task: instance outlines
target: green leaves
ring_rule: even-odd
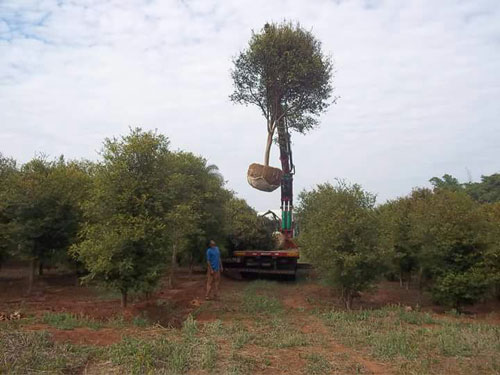
[[[55,161],[49,161],[44,157],[37,157],[23,166],[10,181],[11,189],[6,199],[10,215],[12,234],[19,245],[16,250],[18,256],[29,258],[36,258],[42,262],[59,261],[65,258],[67,249],[76,237],[81,217],[80,204],[88,192],[90,178],[85,169],[75,162],[67,163],[62,157]]]
[[[379,208],[383,233],[383,244],[391,251],[393,260],[401,272],[410,272],[418,269],[421,277],[425,276],[434,299],[438,302],[458,309],[464,305],[474,303],[484,296],[493,280],[492,276],[497,265],[486,266],[488,257],[495,247],[493,237],[494,225],[489,224],[488,218],[495,222],[494,215],[488,216],[489,207],[481,205],[468,196],[462,188],[453,189],[449,186],[457,186],[456,180],[446,174],[442,180],[433,178],[436,188],[432,191],[423,189],[413,191],[411,195],[385,204]]]
[[[226,203],[226,215],[225,219],[228,244],[230,250],[238,250],[251,249],[268,250],[272,249],[273,245],[272,233],[275,229],[272,222],[266,218],[257,216],[257,212],[250,207],[243,199],[233,197]]]
[[[83,263],[90,272],[86,279],[95,279],[121,291],[126,301],[126,296],[129,290],[152,291],[165,268],[168,239],[166,218],[172,204],[172,198],[169,192],[168,178],[172,173],[171,157],[166,138],[153,132],[144,132],[140,129],[132,129],[130,134],[120,139],[106,139],[102,154],[105,161],[96,168],[90,198],[85,205],[85,215],[86,223],[80,234],[81,241],[73,246],[72,253]]]
[[[84,205],[86,223],[80,233],[80,242],[74,245],[71,251],[74,256],[84,263],[89,272],[86,280],[96,280],[121,291],[125,299],[129,290],[148,292],[153,290],[169,265],[174,266],[179,259],[197,260],[203,257],[207,236],[225,238],[224,225],[225,205],[231,194],[224,189],[224,182],[215,166],[207,164],[205,159],[187,152],[170,152],[168,138],[153,132],[145,132],[140,129],[132,129],[129,135],[120,138],[106,139],[102,153],[104,161],[95,168],[90,198]]]
[[[371,194],[366,192],[358,185],[349,185],[341,182],[336,186],[329,184],[318,185],[316,189],[308,192],[302,192],[299,197],[298,220],[300,227],[300,234],[299,238],[302,252],[309,261],[314,264],[324,279],[333,286],[341,290],[347,306],[350,307],[352,299],[358,291],[367,290],[382,272],[384,264],[383,253],[378,244],[377,218],[373,208],[376,198]]]
[[[268,24],[258,33],[253,33],[248,48],[239,54],[234,60],[234,68],[231,73],[235,90],[230,97],[233,102],[244,104],[253,104],[258,106],[268,121],[275,122],[284,111],[289,128],[304,133],[317,125],[317,116],[323,112],[331,104],[328,100],[332,92],[331,78],[332,74],[332,63],[330,58],[324,55],[321,49],[321,44],[310,32],[305,30],[298,24],[285,22],[278,24],[274,23]]]

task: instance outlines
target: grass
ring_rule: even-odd
[[[305,374],[314,375],[324,375],[331,374],[332,370],[332,366],[328,360],[325,357],[318,353],[312,353],[307,355],[306,354],[307,364],[305,370]]]
[[[15,324],[4,323],[0,327],[0,373],[26,374],[33,373],[82,373],[87,366],[93,366],[102,373],[112,372],[127,374],[231,374],[236,375],[283,372],[318,375],[327,374],[370,374],[365,361],[374,360],[399,374],[500,374],[500,326],[467,321],[461,318],[435,315],[419,311],[409,311],[397,306],[389,306],[381,309],[356,311],[330,310],[318,301],[301,310],[286,306],[281,302],[284,288],[299,288],[295,284],[291,286],[258,280],[247,284],[243,290],[225,295],[220,303],[204,303],[195,313],[206,312],[221,319],[203,323],[196,320],[196,314],[187,316],[181,328],[152,326],[146,315],[140,315],[130,320],[119,317],[103,322],[68,313],[47,313],[42,318],[43,322],[63,331],[83,327],[97,329],[104,327],[113,328],[129,335],[119,342],[104,348],[55,343],[46,332],[22,332],[24,319]],[[345,347],[338,351],[333,346],[341,342]],[[160,302],[168,308],[170,303]]]
[[[283,313],[283,305],[276,297],[267,295],[267,293],[275,287],[276,283],[259,280],[252,283],[244,290],[242,307],[241,308],[242,312],[254,315],[273,315]]]
[[[98,348],[53,343],[46,332],[27,332],[7,330],[2,330],[0,333],[0,373],[16,374],[43,373],[57,374],[76,373],[93,357],[97,356],[100,352]]]
[[[256,370],[260,367],[258,361],[248,355],[244,355],[233,352],[230,357],[229,363],[226,370],[228,375],[243,375],[252,374],[256,372]]]
[[[101,323],[83,316],[78,316],[74,314],[68,313],[45,313],[42,318],[42,322],[58,329],[63,330],[71,330],[75,328],[86,327],[95,330],[99,329],[104,325]]]
[[[204,326],[202,331],[191,315],[184,322],[180,335],[173,335],[177,331],[165,329],[160,337],[154,338],[143,338],[127,337],[121,342],[110,346],[109,357],[114,365],[118,365],[127,373],[136,374],[159,373],[183,373],[193,369],[202,369],[210,371],[214,369],[217,363],[218,351],[218,346],[214,338],[223,331],[219,321]]]
[[[151,324],[147,317],[143,316],[136,316],[132,319],[132,323],[134,326],[142,328],[150,326]]]
[[[325,313],[322,317],[326,324],[330,326],[336,338],[343,343],[355,348],[362,348],[378,360],[395,364],[401,374],[439,374],[446,370],[442,366],[450,367],[449,359],[454,360],[453,373],[460,374],[467,374],[471,372],[495,374],[500,372],[499,360],[500,356],[500,327],[486,324],[444,320],[433,318],[430,314],[418,312],[408,312],[398,307],[389,307],[380,310],[352,312],[340,311],[333,311]]]
[[[309,345],[309,341],[306,335],[302,333],[290,324],[286,319],[275,317],[269,322],[264,325],[266,325],[259,341],[260,345],[266,347],[277,349],[290,348]]]

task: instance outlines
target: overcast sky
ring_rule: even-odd
[[[172,147],[200,154],[219,167],[229,186],[259,210],[279,207],[279,191],[268,193],[253,190],[245,181],[249,163],[262,162],[266,137],[265,121],[256,108],[234,105],[227,99],[233,88],[229,74],[233,57],[246,46],[252,30],[259,30],[266,21],[294,20],[310,30],[322,41],[324,51],[333,56],[335,63],[334,93],[341,98],[321,119],[321,126],[306,136],[293,135],[296,191],[339,178],[358,183],[378,196],[378,202],[408,193],[413,186],[426,186],[430,177],[451,173],[462,180],[500,172],[500,0],[336,0],[254,0],[248,1],[176,0],[46,1],[0,0],[0,152],[25,163],[39,151],[54,156],[97,159],[103,138],[127,133],[129,126],[156,129],[170,138]],[[272,161],[277,167],[279,163],[275,149]]]

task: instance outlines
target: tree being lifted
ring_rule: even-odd
[[[279,250],[295,249],[294,251],[272,252],[238,251],[233,253],[233,261],[226,261],[226,268],[238,268],[242,274],[249,273],[268,273],[295,276],[299,254],[296,244],[293,240],[294,233],[293,212],[293,176],[295,172],[291,149],[290,130],[305,133],[318,125],[318,116],[328,108],[332,90],[331,82],[332,72],[332,60],[321,52],[321,44],[310,32],[305,30],[298,24],[284,22],[268,24],[258,33],[253,33],[247,49],[241,52],[234,60],[234,68],[231,73],[234,83],[234,91],[230,97],[236,103],[257,105],[266,119],[267,137],[264,160],[264,164],[252,163],[248,169],[247,178],[250,185],[258,190],[270,192],[281,186],[281,211],[280,230],[281,234]],[[280,153],[281,169],[269,166],[271,146],[276,134]]]
[[[277,132],[280,151],[286,151],[289,146],[288,130],[305,133],[318,125],[318,116],[328,108],[332,91],[331,79],[332,75],[332,63],[330,57],[324,55],[321,49],[321,44],[310,32],[305,30],[298,24],[285,22],[278,24],[274,23],[268,24],[258,33],[253,33],[248,46],[234,61],[234,69],[231,74],[234,82],[234,91],[230,97],[233,102],[244,104],[253,104],[259,107],[267,122],[267,138],[263,165],[255,163],[249,166],[248,179],[251,186],[262,191],[273,191],[280,186],[283,174],[294,172],[281,169],[269,167],[270,151],[274,136]],[[281,155],[282,165],[286,162]]]

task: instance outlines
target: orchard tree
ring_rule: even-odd
[[[121,292],[123,308],[127,305],[127,298],[130,291],[150,292],[156,285],[164,271],[167,259],[169,240],[167,222],[167,215],[172,206],[173,197],[168,185],[171,160],[168,141],[165,137],[154,132],[144,132],[139,128],[131,130],[129,135],[120,138],[106,139],[102,152],[104,161],[96,167],[91,196],[85,207],[85,217],[87,222],[80,233],[82,239],[71,249],[74,256],[83,263],[90,273],[83,280],[98,280]]]
[[[457,178],[456,178],[449,174],[446,174],[441,177],[443,178],[435,177],[431,178],[429,181],[433,186],[435,191],[436,190],[440,190],[461,191],[464,189],[464,184],[460,183]]]
[[[12,224],[12,231],[17,244],[16,253],[19,257],[31,260],[31,265],[28,292],[32,291],[36,268],[42,275],[44,263],[59,263],[65,259],[68,249],[75,240],[81,221],[81,212],[79,204],[87,192],[89,177],[76,163],[66,163],[63,157],[55,161],[48,161],[46,157],[41,156],[35,158],[21,167],[19,174],[15,180],[15,184],[9,201]]]
[[[426,273],[432,279],[431,290],[434,299],[438,302],[455,308],[459,311],[464,305],[472,304],[480,299],[488,289],[488,278],[480,268],[488,243],[482,235],[488,228],[484,217],[481,213],[480,206],[463,192],[458,192],[445,189],[436,191],[432,194],[428,194],[417,201],[411,214],[411,233],[412,241],[420,246],[419,261],[425,268]]]
[[[409,197],[403,197],[386,203],[377,208],[380,221],[380,236],[381,246],[386,249],[389,250],[394,268],[394,272],[398,275],[401,287],[403,286],[403,282],[406,281],[406,288],[408,290],[412,274],[415,273],[418,267],[418,259],[419,249],[410,239],[411,224],[410,219],[410,214],[413,200]]]
[[[489,203],[500,202],[500,173],[496,173],[489,176],[481,176],[481,182],[474,183],[470,183],[466,185],[466,191],[471,197],[479,202],[484,203]]]
[[[182,218],[190,222],[183,230],[182,240],[183,246],[178,246],[176,250],[178,260],[188,262],[191,271],[194,263],[204,263],[205,251],[208,240],[215,239],[221,246],[223,252],[223,240],[225,236],[225,205],[231,194],[224,187],[224,180],[216,166],[208,163],[204,158],[188,152],[176,152],[171,155],[172,171],[169,180],[169,189],[176,205],[180,205],[188,217]]]
[[[175,270],[177,263],[177,258],[179,254],[189,249],[190,245],[192,245],[192,239],[195,238],[201,234],[200,223],[200,213],[192,206],[188,203],[180,203],[168,212],[166,221],[171,243],[171,257],[169,279],[169,287],[172,288],[174,281]]]
[[[480,182],[475,182],[461,183],[454,177],[448,174],[443,175],[441,178],[437,177],[434,177],[429,180],[435,190],[440,190],[463,191],[472,198],[478,202],[483,203],[489,203],[500,202],[500,173],[496,173],[488,176],[483,175]]]
[[[497,203],[485,204],[481,207],[481,213],[486,221],[487,229],[481,233],[483,240],[488,244],[484,254],[481,266],[482,273],[487,276],[490,284],[494,289],[495,294],[500,300],[500,202],[495,202]]]
[[[388,202],[378,207],[380,223],[380,242],[382,247],[390,251],[390,255],[395,270],[399,275],[401,286],[405,277],[407,290],[413,274],[417,273],[419,290],[422,291],[424,278],[427,274],[427,269],[433,265],[432,254],[427,254],[424,249],[432,248],[432,246],[425,246],[425,237],[414,236],[414,232],[422,225],[426,224],[425,218],[420,216],[416,217],[415,214],[416,207],[422,202],[426,202],[433,194],[431,190],[423,188],[412,190],[410,195]]]
[[[282,23],[267,23],[260,32],[252,34],[248,47],[234,59],[234,67],[231,73],[235,90],[230,97],[233,102],[247,105],[252,104],[258,107],[266,119],[268,134],[264,161],[264,165],[268,167],[271,146],[276,130],[284,130],[285,123],[288,129],[304,133],[318,125],[318,116],[328,108],[332,91],[331,79],[332,75],[332,60],[322,52],[320,43],[311,32],[306,30],[299,25],[288,22]],[[284,142],[284,138],[279,141]]]
[[[0,269],[2,264],[7,257],[9,253],[11,253],[15,243],[12,237],[12,216],[11,212],[12,208],[12,200],[11,200],[15,179],[19,175],[16,167],[16,163],[13,159],[5,157],[0,152]]]
[[[351,308],[353,299],[359,292],[369,289],[384,270],[385,256],[378,243],[378,219],[374,210],[375,196],[365,191],[358,185],[348,185],[344,183],[340,183],[336,186],[327,183],[318,186],[310,191],[303,191],[299,197],[298,218],[301,230],[299,237],[302,252],[318,271],[320,275],[327,283],[340,290],[342,299],[349,310]]]

